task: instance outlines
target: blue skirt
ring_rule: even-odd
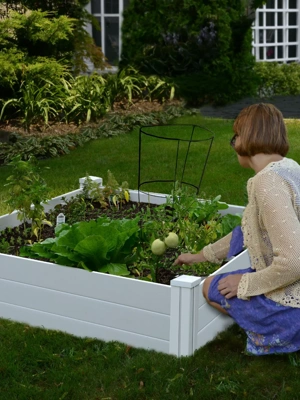
[[[300,348],[300,308],[296,308],[284,306],[269,299],[263,295],[255,296],[251,297],[249,301],[239,299],[236,297],[229,299],[220,294],[217,288],[219,280],[228,275],[249,272],[255,272],[250,268],[223,274],[216,275],[212,281],[209,290],[208,296],[210,300],[219,304],[235,321],[247,333],[247,341],[246,350],[249,354],[256,355],[287,353],[298,351]]]

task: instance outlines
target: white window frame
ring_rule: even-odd
[[[119,12],[117,13],[104,13],[104,0],[98,0],[100,4],[101,8],[101,13],[97,13],[93,14],[92,13],[91,1],[86,7],[87,11],[95,17],[100,18],[101,28],[101,42],[102,44],[101,49],[105,56],[106,49],[105,46],[105,18],[107,17],[111,17],[118,18],[119,22],[119,53],[118,55],[120,60],[121,55],[122,45],[122,30],[123,16],[124,4],[124,0],[118,0],[119,2]],[[92,26],[90,23],[86,28],[90,35],[93,37],[93,33]],[[109,70],[110,71],[116,71],[117,67],[116,66],[112,66]]]
[[[274,0],[274,8],[267,8],[267,4],[264,4],[263,7],[256,9],[255,14],[255,21],[252,26],[253,40],[252,44],[253,54],[257,61],[279,62],[281,63],[296,62],[300,60],[300,6],[300,0],[297,0],[297,8],[289,9],[289,0],[282,0],[283,6],[282,10],[278,8],[278,0]],[[289,29],[297,29],[297,41],[293,42],[289,42],[288,33]],[[275,24],[274,26],[269,26],[265,23],[267,22],[266,14],[271,12],[275,14],[274,16]],[[297,12],[297,25],[289,25],[289,12]],[[274,43],[267,43],[267,30],[269,30],[274,28],[275,34]],[[288,53],[290,44],[296,46],[296,57],[289,57]],[[275,51],[274,58],[267,58],[267,52],[269,47],[273,47]],[[283,25],[278,25],[277,12],[283,12]],[[283,42],[277,42],[279,29],[283,31]],[[278,47],[283,47],[283,51],[282,58],[278,58]],[[263,17],[263,25],[259,27],[259,14],[261,13]],[[260,32],[263,31],[263,39],[261,44],[260,41]],[[260,56],[261,49],[263,49],[263,57]]]

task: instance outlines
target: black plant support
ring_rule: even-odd
[[[167,125],[141,126],[139,133],[139,150],[138,173],[138,190],[140,194],[143,185],[161,182],[169,183],[173,183],[175,189],[176,182],[190,186],[195,188],[197,196],[199,193],[200,189],[214,137],[214,133],[206,128],[196,125]],[[174,171],[171,179],[163,179],[162,173],[164,170],[164,166],[160,164],[159,154],[157,154],[157,160],[153,160],[153,165],[158,165],[161,178],[142,181],[142,172],[143,154],[142,150],[147,150],[148,143],[145,142],[146,137],[153,139],[152,144],[156,141],[156,145],[158,140],[175,142],[174,150],[175,154],[174,167]],[[197,183],[189,181],[189,177],[187,177],[187,167],[191,153],[197,146],[196,144],[201,143],[206,144],[206,150],[199,155],[199,163],[203,165],[193,164],[192,168],[198,168],[200,176]],[[162,141],[162,149],[164,143]]]

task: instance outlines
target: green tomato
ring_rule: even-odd
[[[154,240],[151,246],[151,250],[153,254],[158,255],[163,255],[166,250],[166,246],[164,242],[159,239],[155,239],[157,240]]]
[[[179,239],[176,233],[172,232],[170,232],[168,236],[164,241],[166,245],[170,248],[174,248],[178,247],[179,241]]]

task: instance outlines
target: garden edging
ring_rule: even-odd
[[[232,324],[232,319],[209,307],[202,295],[202,278],[183,275],[171,281],[171,286],[95,272],[90,272],[75,268],[65,267],[51,263],[4,254],[0,254],[0,317],[41,327],[63,331],[77,336],[95,338],[107,341],[116,340],[135,347],[154,350],[178,356],[192,355],[197,349],[214,338],[216,334]],[[250,267],[248,252],[244,251],[219,269],[216,273]],[[166,195],[154,193],[146,193],[130,190],[131,201],[140,201],[158,204],[165,202]],[[16,212],[0,217],[0,230],[18,225]],[[63,197],[67,199],[81,192],[81,188],[53,199],[45,207],[46,211],[53,208]],[[223,213],[242,213],[243,207],[230,205]],[[91,177],[101,185],[102,178]],[[80,179],[81,187],[85,178]]]

